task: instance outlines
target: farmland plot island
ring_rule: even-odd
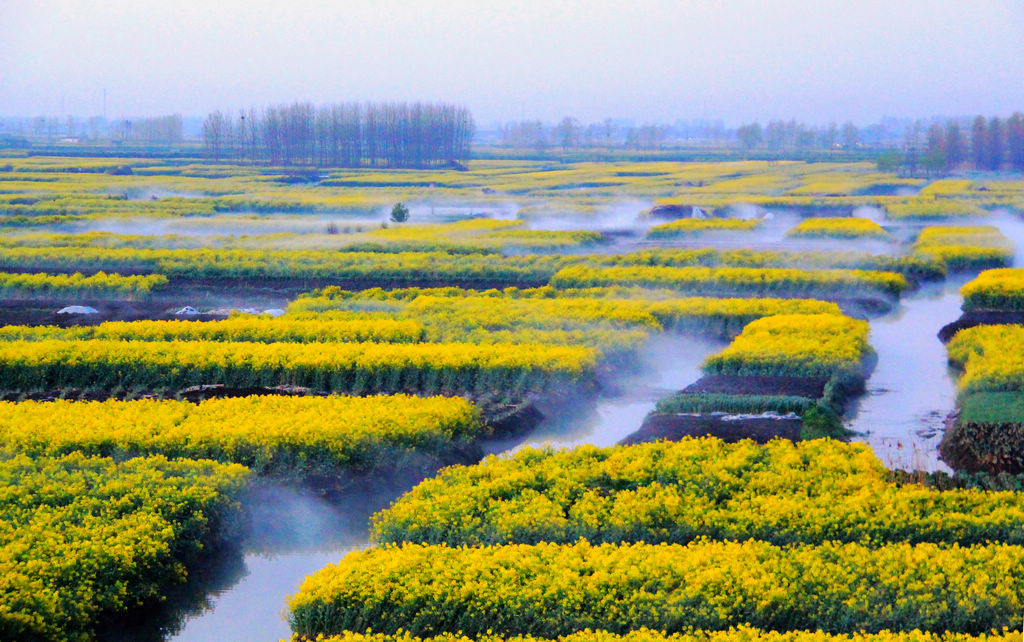
[[[344,103],[211,112],[189,135],[179,115],[116,123],[97,136],[54,136],[26,125],[0,142],[0,640],[172,640],[245,638],[371,642],[983,642],[1019,640],[1024,580],[1024,116],[951,120],[893,139],[854,126],[813,128],[793,122],[747,123],[715,143],[668,144],[665,131],[522,121],[485,136],[464,106],[441,103]]]

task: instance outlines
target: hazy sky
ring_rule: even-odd
[[[886,115],[922,117],[951,114],[1005,114],[1024,108],[1024,0],[676,0],[571,1],[461,0],[426,2],[393,0],[283,1],[171,0],[0,0],[0,115],[59,116],[63,113],[84,116],[102,113],[102,90],[106,87],[108,117],[167,114],[204,115],[210,111],[296,101],[417,100],[458,102],[471,108],[480,126],[523,117],[556,120],[570,114],[586,122],[612,116],[647,122],[709,117],[734,125],[746,120],[795,117],[812,123],[837,121],[873,122]]]

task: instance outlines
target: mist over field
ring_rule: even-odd
[[[734,642],[1017,642],[1024,604],[1024,107],[1024,4],[1019,0],[635,0],[349,0],[343,1],[0,0],[0,639],[144,642]]]

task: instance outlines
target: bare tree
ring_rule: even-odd
[[[224,151],[224,146],[228,137],[228,130],[230,126],[228,119],[222,112],[216,111],[208,116],[202,127],[202,135],[205,147],[208,149],[211,156],[215,161],[220,161]]]

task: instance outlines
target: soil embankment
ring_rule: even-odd
[[[683,413],[679,414],[653,414],[648,416],[639,430],[619,442],[620,446],[663,440],[674,441],[687,437],[697,437],[710,436],[729,442],[751,439],[759,443],[764,443],[776,438],[799,440],[803,421],[795,414],[780,415],[769,413],[758,415],[735,415],[723,413]]]

